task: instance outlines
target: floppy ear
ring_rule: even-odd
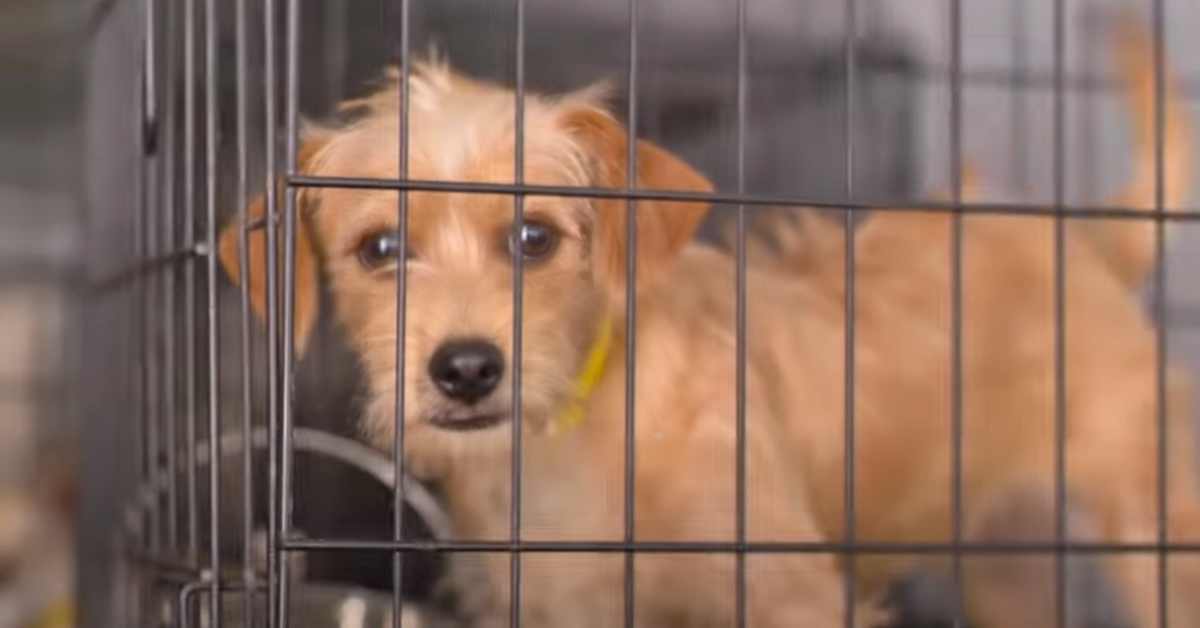
[[[642,292],[655,284],[693,236],[709,207],[708,203],[637,200],[637,291]],[[582,106],[566,113],[567,129],[580,140],[591,161],[593,183],[600,187],[622,189],[627,186],[627,133],[625,128],[605,111],[593,106]],[[627,248],[627,201],[616,199],[594,199],[595,215],[592,233],[591,250],[593,273],[617,295],[624,297]],[[666,191],[708,192],[713,190],[711,182],[679,158],[648,141],[637,140],[637,188]]]
[[[314,201],[314,194],[307,191],[298,198],[295,243],[295,277],[294,340],[297,355],[302,355],[316,322],[319,309],[318,259],[305,206]],[[261,319],[267,317],[267,257],[266,230],[273,226],[261,221],[265,215],[265,196],[259,195],[246,210],[247,225],[259,222],[262,226],[246,233],[248,239],[247,276],[249,285],[244,287],[248,292],[253,310]],[[241,283],[240,233],[246,227],[236,218],[223,229],[219,239],[219,258],[226,273],[237,286]],[[323,145],[325,141],[308,141],[300,148],[299,161],[302,170],[311,163],[312,158]],[[278,240],[280,283],[282,279],[284,243],[281,230]],[[281,193],[279,206],[280,220],[284,209]]]

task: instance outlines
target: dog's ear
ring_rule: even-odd
[[[693,236],[709,207],[709,203],[642,200],[637,202],[637,290],[641,292],[654,285]],[[609,114],[598,107],[582,105],[568,111],[565,117],[566,128],[580,141],[590,160],[593,183],[599,187],[622,189],[627,186],[627,130]],[[591,247],[593,273],[618,295],[624,296],[627,256],[627,203],[618,199],[596,199]],[[638,139],[636,158],[636,185],[641,190],[708,192],[714,189],[710,181],[678,157],[648,141]]]
[[[295,274],[294,345],[298,355],[302,355],[318,318],[319,306],[319,285],[318,253],[312,236],[308,216],[318,196],[307,190],[298,197],[295,242]],[[259,195],[248,207],[246,212],[247,224],[259,223],[261,227],[248,232],[247,276],[249,285],[244,287],[248,292],[253,310],[261,319],[267,317],[267,245],[266,230],[272,227],[264,221],[266,204],[265,196]],[[234,283],[240,285],[241,279],[240,233],[247,226],[235,219],[223,229],[219,239],[219,257],[224,270]],[[302,143],[298,161],[302,172],[310,166],[313,158],[325,143],[324,139],[312,138]],[[283,256],[285,245],[281,229],[278,240],[280,282],[282,282]],[[283,193],[278,195],[280,221],[284,210]],[[285,307],[281,298],[279,307]]]

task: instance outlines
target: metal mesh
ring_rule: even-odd
[[[513,184],[417,180],[408,178],[408,137],[400,116],[398,180],[306,176],[297,163],[307,33],[325,17],[297,0],[144,2],[123,2],[122,11],[138,19],[138,79],[133,86],[134,208],[124,211],[129,258],[92,284],[96,307],[128,326],[128,364],[104,364],[125,378],[106,410],[132,423],[126,450],[136,453],[116,473],[130,480],[122,502],[115,613],[121,625],[307,626],[297,604],[333,592],[298,590],[296,557],[355,552],[386,556],[391,569],[391,622],[403,626],[411,557],[450,553],[504,553],[510,557],[511,626],[521,625],[522,599],[538,593],[522,586],[522,559],[532,553],[620,554],[624,561],[624,623],[632,627],[636,613],[634,560],[641,553],[729,553],[736,559],[736,626],[746,625],[747,555],[782,553],[836,554],[845,557],[846,626],[855,626],[855,557],[892,554],[943,554],[952,558],[954,580],[962,578],[962,559],[971,555],[1046,554],[1055,557],[1058,625],[1067,626],[1066,557],[1070,554],[1152,554],[1158,559],[1160,625],[1167,626],[1167,555],[1200,550],[1196,544],[1167,542],[1167,269],[1162,241],[1165,223],[1193,224],[1200,215],[1187,208],[1164,208],[1162,167],[1165,12],[1162,0],[1152,3],[1156,58],[1158,182],[1156,212],[1067,201],[1067,95],[1094,85],[1067,74],[1067,4],[1054,1],[1052,75],[1047,79],[973,74],[965,68],[962,3],[948,0],[950,55],[948,69],[899,63],[910,78],[948,81],[949,200],[890,197],[884,186],[859,184],[860,161],[871,157],[856,126],[869,102],[861,90],[872,59],[860,36],[864,12],[854,0],[845,0],[838,69],[812,72],[841,89],[842,187],[839,193],[802,195],[757,189],[749,161],[751,52],[749,0],[738,0],[733,12],[734,97],[732,177],[722,192],[709,194],[642,189],[636,183],[637,135],[648,123],[639,104],[642,2],[628,0],[623,94],[628,132],[628,181],[618,189],[527,185],[523,179],[528,18],[525,0],[512,1],[515,164]],[[513,375],[510,539],[498,541],[451,539],[427,489],[404,475],[405,422],[398,418],[391,460],[359,445],[348,432],[331,436],[300,424],[298,397],[304,393],[293,344],[298,196],[307,187],[395,190],[402,243],[407,243],[408,191],[513,195],[515,230],[523,224],[525,198],[547,196],[622,200],[627,210],[626,321],[636,321],[638,202],[656,200],[706,202],[736,217],[736,340],[736,533],[724,541],[638,541],[635,532],[635,406],[638,341],[633,324],[626,336],[624,506],[622,539],[556,542],[527,540],[522,527],[522,380],[519,366]],[[839,215],[848,239],[864,211],[952,213],[950,434],[952,535],[947,542],[886,543],[861,540],[856,535],[855,347],[856,247],[845,246],[844,536],[837,542],[750,541],[747,537],[746,414],[748,225],[754,209],[765,206],[812,206]],[[1037,216],[1054,221],[1056,522],[1053,542],[974,543],[963,539],[963,218],[977,215]],[[1065,224],[1070,220],[1155,220],[1158,228],[1152,303],[1157,325],[1159,453],[1157,541],[1137,543],[1091,543],[1068,540],[1066,498]],[[1052,89],[1052,202],[963,202],[964,83]],[[303,454],[340,461],[388,490],[391,518],[388,538],[302,537],[295,522]],[[248,234],[266,230],[267,310],[264,334],[252,320],[249,294],[222,284],[215,247],[223,207],[239,207],[240,259],[249,259]],[[396,48],[402,77],[411,70],[413,10],[408,0],[382,5],[379,13]],[[397,282],[396,417],[405,416],[404,388],[407,281],[403,270]],[[514,252],[512,364],[522,364],[523,256]],[[278,181],[265,186],[266,219],[250,220],[245,207],[261,181]],[[408,82],[401,80],[399,99],[407,111]],[[414,512],[423,530],[414,537]]]

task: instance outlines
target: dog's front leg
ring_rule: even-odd
[[[831,555],[776,555],[763,554],[747,557],[747,617],[749,625],[771,628],[787,628],[801,626],[824,627],[840,627],[846,625],[847,606],[848,598],[844,574]],[[855,602],[854,625],[859,628],[880,628],[889,624],[890,615],[874,600],[860,600]]]

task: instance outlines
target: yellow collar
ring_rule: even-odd
[[[584,405],[604,374],[612,344],[613,328],[611,317],[605,316],[596,337],[593,341],[587,357],[575,381],[571,397],[557,420],[552,426],[553,433],[565,432],[579,425],[585,417]]]

